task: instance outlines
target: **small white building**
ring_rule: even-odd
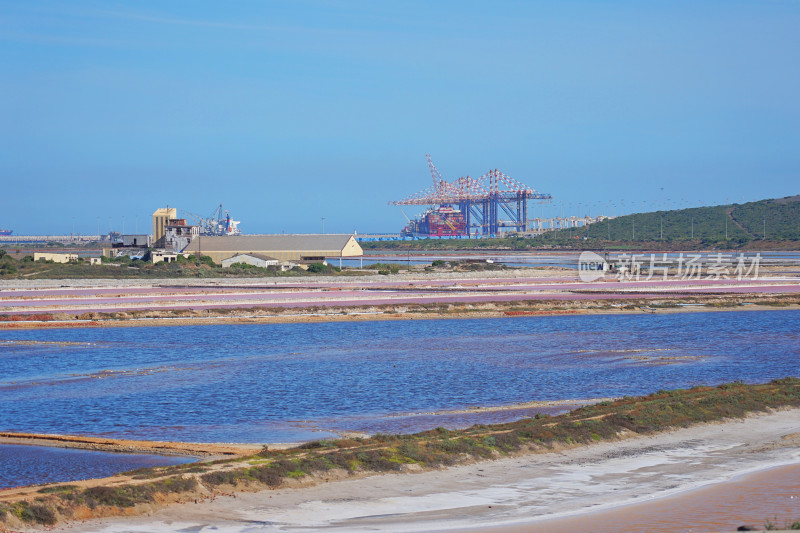
[[[67,263],[71,261],[78,261],[78,253],[60,253],[38,252],[34,252],[33,257],[35,262],[41,260],[47,261],[51,261],[55,263]]]
[[[242,263],[258,267],[265,268],[269,266],[277,266],[280,262],[276,259],[266,255],[255,253],[250,253],[246,254],[238,254],[222,260],[222,264],[223,268],[229,268],[232,264]]]
[[[180,254],[172,251],[166,250],[152,250],[151,253],[151,260],[153,264],[163,262],[167,263],[176,262],[178,255],[182,255],[186,258],[187,254]]]

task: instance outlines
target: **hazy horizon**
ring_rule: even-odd
[[[751,201],[799,194],[800,94],[800,3],[778,0],[754,2],[495,2],[491,3],[306,1],[286,3],[145,2],[130,4],[93,1],[20,3],[1,1],[0,159],[3,185],[0,226],[20,234],[120,232],[150,231],[152,211],[165,205],[207,216],[222,202],[245,233],[320,232],[324,216],[326,233],[398,231],[406,222],[399,208],[386,205],[431,186],[425,154],[429,152],[445,179],[479,175],[496,168],[554,199],[551,207],[530,204],[538,214],[579,214],[613,214]],[[423,209],[404,208],[410,217]]]

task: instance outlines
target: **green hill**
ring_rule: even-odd
[[[631,214],[578,228],[556,230],[532,237],[514,235],[498,238],[450,239],[427,239],[398,241],[362,242],[364,250],[488,250],[576,249],[630,249],[649,250],[727,248],[791,250],[800,249],[800,195],[777,199],[770,199],[746,203]]]
[[[793,241],[800,240],[800,195],[778,199],[772,199],[746,203],[632,214],[588,226],[577,232],[591,239],[618,241],[699,241],[706,244],[718,244],[729,242],[734,245],[747,243],[756,240],[778,241],[789,240]]]

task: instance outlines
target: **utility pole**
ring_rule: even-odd
[[[616,217],[616,205],[613,201],[611,202],[610,203],[610,207],[611,215],[615,217]],[[624,235],[623,233],[623,237],[624,239]]]
[[[568,224],[569,230],[569,237],[571,240],[572,236],[572,220],[570,220]],[[570,202],[569,207],[569,211],[572,212],[572,205]],[[574,215],[571,215],[571,219],[572,217]]]
[[[731,204],[730,203],[728,198],[726,198],[726,202],[725,221],[725,239],[728,240],[728,217],[727,206]]]
[[[694,221],[694,217],[692,217],[691,222],[691,238],[693,241],[693,237]]]
[[[324,225],[325,217],[321,217],[322,225],[322,234],[326,233],[325,232]]]
[[[635,219],[636,218],[632,217],[632,241],[635,241]]]

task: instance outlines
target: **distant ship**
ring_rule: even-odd
[[[13,230],[4,229],[0,229],[0,236],[8,236],[12,234],[13,232]]]

